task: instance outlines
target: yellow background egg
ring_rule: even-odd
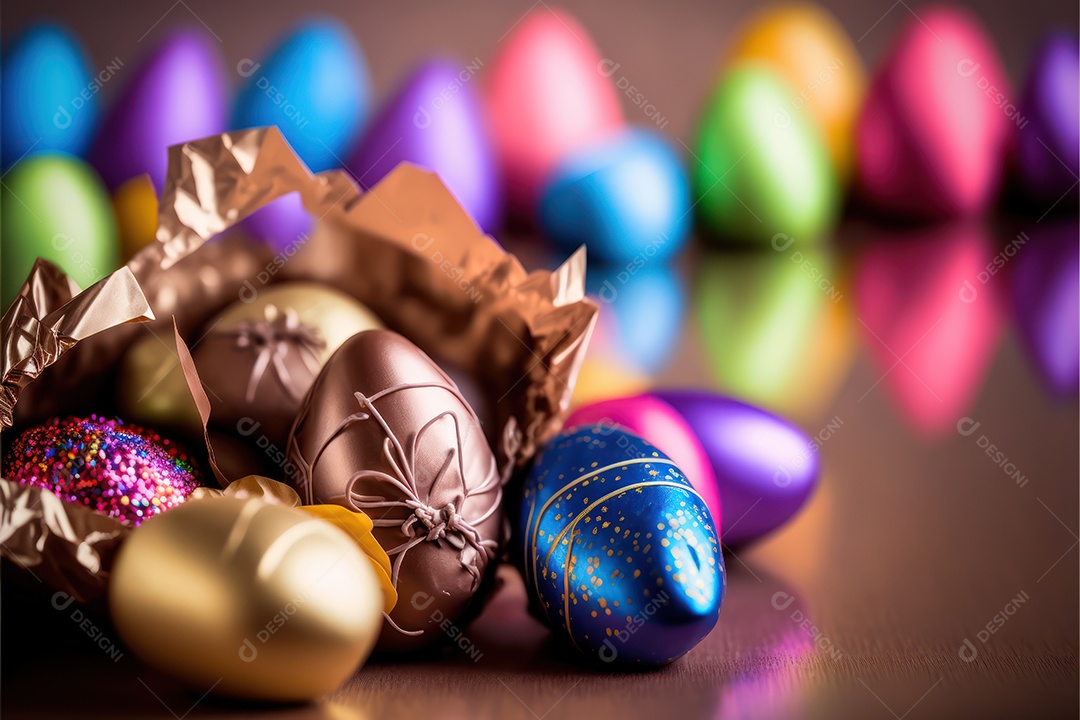
[[[334,525],[302,511],[252,498],[219,497],[193,500],[140,526],[122,546],[110,580],[110,612],[121,638],[140,659],[184,681],[196,693],[210,692],[257,699],[286,701],[307,700],[331,692],[347,679],[369,655],[382,625],[383,593],[371,564],[352,539]]]
[[[148,175],[139,175],[125,182],[117,188],[113,195],[113,203],[121,244],[122,261],[127,262],[144,247],[154,241],[158,223],[158,200],[156,192]]]
[[[726,64],[730,66],[742,61],[753,61],[767,65],[785,80],[790,87],[792,108],[802,109],[813,119],[826,142],[837,176],[843,181],[849,177],[852,163],[853,127],[865,94],[866,76],[864,64],[851,39],[837,19],[825,9],[811,2],[769,6],[750,17],[738,32]]]

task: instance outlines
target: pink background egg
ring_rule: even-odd
[[[639,436],[651,443],[672,459],[704,500],[712,515],[718,534],[722,524],[722,508],[715,475],[707,456],[691,427],[669,403],[647,394],[637,396],[603,401],[577,408],[567,419],[564,426],[568,429],[579,425],[598,424],[615,427]]]
[[[486,83],[486,104],[497,155],[507,187],[511,210],[530,217],[543,183],[559,161],[568,153],[622,127],[624,122],[615,88],[600,54],[582,27],[564,11],[549,9],[545,6],[528,14],[501,43]]]
[[[992,201],[998,188],[1011,128],[1015,127],[1015,102],[995,46],[972,15],[958,9],[939,6],[920,10],[919,18],[912,18],[884,58],[872,82],[856,131],[857,162],[861,188],[868,202],[886,213],[935,217],[958,216],[982,210]]]

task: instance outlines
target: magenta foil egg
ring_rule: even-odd
[[[65,501],[79,504],[136,526],[146,519],[182,503],[198,485],[197,474],[188,456],[176,446],[153,431],[116,420],[91,416],[87,418],[55,419],[25,431],[16,439],[4,456],[3,475],[6,479],[46,489]]]

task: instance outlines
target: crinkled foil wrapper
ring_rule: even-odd
[[[66,412],[70,390],[100,384],[140,332],[189,335],[225,306],[282,280],[317,280],[351,294],[433,357],[456,365],[480,379],[494,407],[495,423],[487,432],[505,477],[524,465],[561,425],[597,314],[597,307],[584,296],[585,256],[581,249],[556,270],[527,273],[517,259],[484,235],[434,174],[404,163],[365,193],[341,170],[312,175],[274,127],[224,133],[169,149],[169,174],[161,197],[157,240],[119,270],[83,292],[55,266],[40,260],[15,303],[3,314],[3,365],[0,430]],[[4,481],[1,555],[51,586],[90,603],[102,597],[107,569],[127,528],[120,523],[44,492]],[[317,222],[310,238],[276,253],[266,246],[232,234],[204,244],[273,200],[294,191]]]

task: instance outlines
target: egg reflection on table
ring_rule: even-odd
[[[949,432],[974,401],[994,353],[1002,325],[1001,303],[1006,282],[999,270],[1010,255],[1000,254],[1001,265],[995,264],[988,235],[976,221],[878,235],[868,238],[856,262],[854,287],[855,301],[866,347],[882,377],[881,384],[888,387],[900,409],[916,429],[930,436]]]
[[[1019,249],[1011,275],[1011,297],[1016,327],[1024,348],[1050,390],[1060,396],[1076,396],[1080,374],[1080,267],[1080,249],[1077,242],[1077,220],[1072,218],[1058,221],[1046,221],[1032,225],[1027,243]]]
[[[800,419],[817,418],[834,398],[852,365],[855,347],[850,306],[840,265],[828,251],[799,250],[792,246],[768,254],[710,253],[702,263],[696,282],[695,301],[697,319],[708,365],[719,388],[729,394]]]
[[[678,344],[684,319],[685,303],[681,280],[670,266],[659,264],[640,268],[590,266],[586,287],[588,294],[598,301],[600,308],[599,318],[574,393],[574,403],[579,404],[634,394],[643,391],[649,384],[649,378],[661,370]]]

